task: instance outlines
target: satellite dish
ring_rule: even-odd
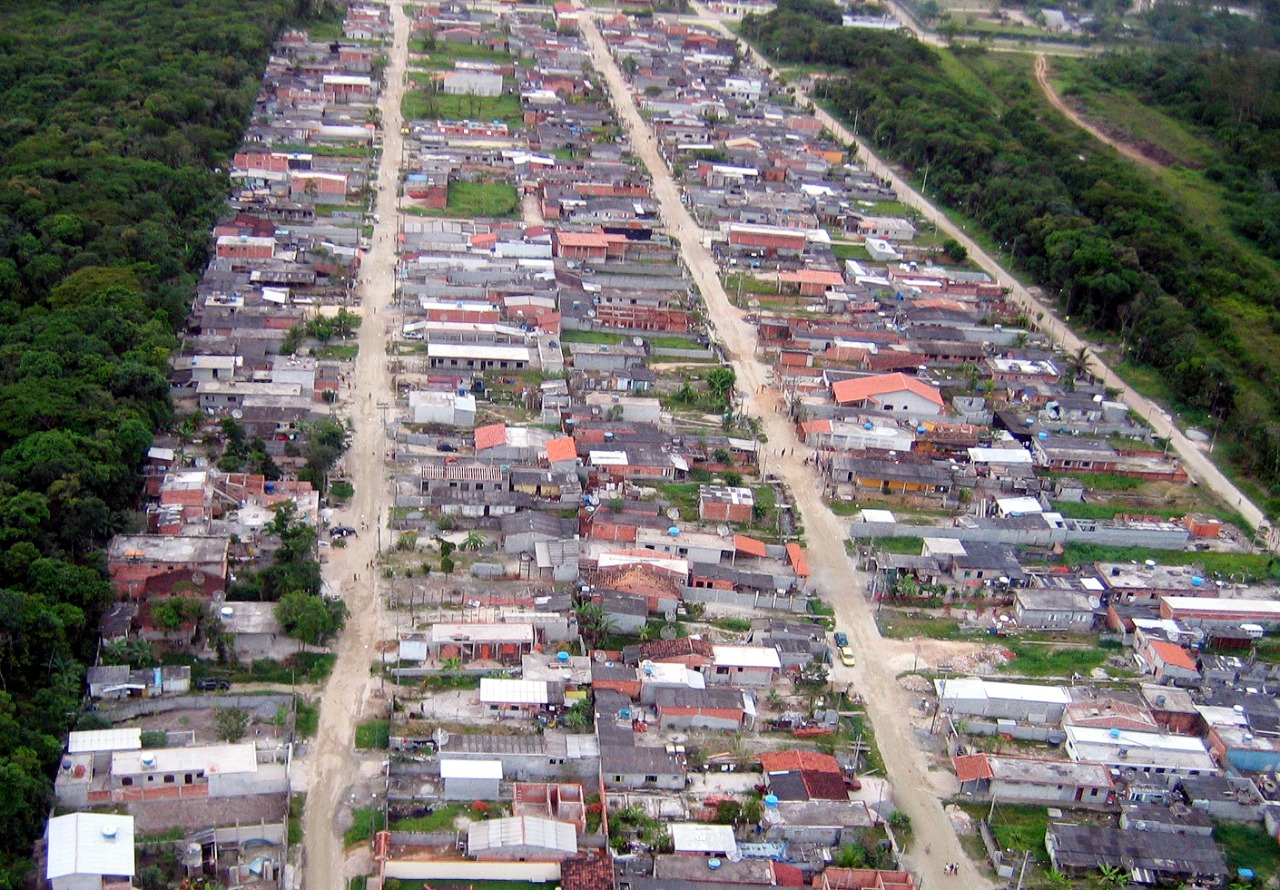
[[[723,537],[728,535],[731,530],[728,525],[722,524],[717,526],[717,534]]]
[[[672,520],[676,520],[680,518],[680,512],[678,508],[675,507],[671,507],[666,510],[666,517]]]
[[[641,337],[635,336],[632,341],[634,346],[639,347],[643,347],[645,340]]]
[[[238,409],[233,409],[230,413],[231,417],[238,420],[243,418],[243,414],[242,410]]]

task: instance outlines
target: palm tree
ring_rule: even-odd
[[[1076,380],[1081,377],[1092,378],[1091,361],[1092,357],[1089,352],[1088,347],[1082,345],[1078,350],[1067,357],[1066,362],[1067,379],[1066,384],[1070,390],[1074,390]]]
[[[1120,890],[1129,883],[1130,875],[1123,867],[1113,865],[1103,864],[1099,868],[1100,874],[1096,881],[1099,890]]]
[[[459,545],[459,549],[466,551],[469,550],[480,550],[486,543],[486,539],[477,530],[472,530],[467,533],[464,539]]]
[[[612,630],[612,623],[605,613],[602,605],[591,601],[584,601],[577,604],[574,609],[580,632],[588,644],[593,644],[606,635]]]

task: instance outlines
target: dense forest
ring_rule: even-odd
[[[1259,249],[1273,259],[1280,260],[1280,100],[1280,64],[1271,56],[1253,53],[1234,55],[1147,50],[1103,55],[1090,62],[1088,70],[1103,86],[1132,90],[1142,102],[1190,126],[1215,148],[1213,159],[1206,165],[1205,176],[1220,186],[1231,207],[1231,224],[1236,232],[1254,242]]]
[[[0,824],[0,890],[19,887],[51,802],[51,777],[82,695],[83,665],[92,660],[99,614],[112,597],[100,549],[112,534],[126,526],[139,487],[138,471],[154,432],[168,421],[171,410],[165,376],[174,338],[207,257],[209,231],[226,193],[226,177],[212,172],[227,162],[244,129],[271,43],[286,18],[308,15],[306,0],[81,0],[5,0],[0,9],[0,207],[0,571]]]
[[[881,152],[921,174],[927,168],[930,196],[968,216],[1011,255],[1019,269],[1057,298],[1064,313],[1117,337],[1129,361],[1156,369],[1179,405],[1220,421],[1234,464],[1266,491],[1280,491],[1280,351],[1270,339],[1280,332],[1280,290],[1276,268],[1203,227],[1128,162],[1047,111],[1029,76],[1006,61],[983,64],[985,50],[954,50],[978,75],[965,85],[949,77],[937,52],[907,36],[830,26],[830,15],[810,15],[823,0],[785,0],[773,13],[744,19],[743,35],[782,61],[839,66],[846,75],[823,82],[821,96]],[[1220,77],[1189,114],[1218,114],[1237,121],[1243,134],[1238,157],[1225,161],[1224,176],[1265,169],[1251,153],[1276,140],[1263,132],[1275,101],[1275,84]],[[1265,226],[1241,211],[1240,225],[1266,240]],[[1255,178],[1260,193],[1275,188]]]

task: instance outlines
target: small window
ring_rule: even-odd
[[[655,775],[647,775],[644,780],[649,783],[655,783],[658,781],[658,777]]]
[[[164,784],[174,784],[175,780],[175,776],[171,775],[164,775]]]
[[[122,777],[122,786],[133,786],[133,777]]]

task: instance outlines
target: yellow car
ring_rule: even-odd
[[[842,646],[839,650],[840,659],[843,665],[851,667],[855,665],[855,659],[853,651],[849,646]]]

